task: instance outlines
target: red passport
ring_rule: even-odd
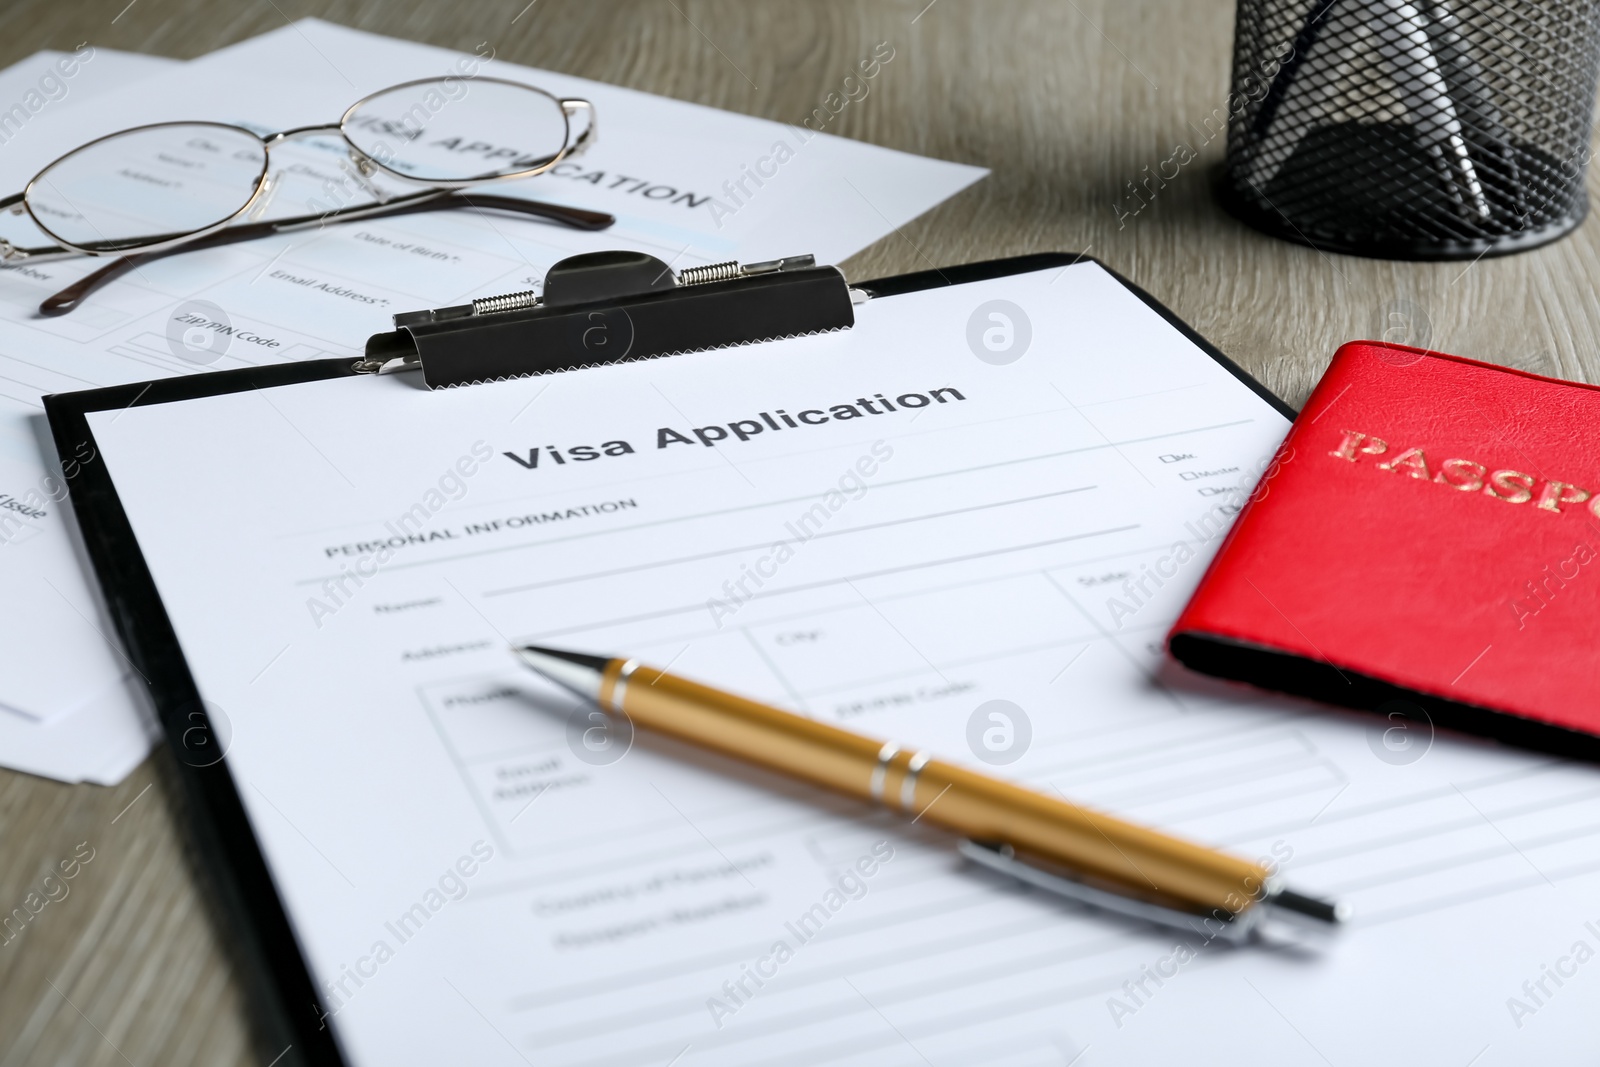
[[[1418,708],[1435,723],[1569,756],[1600,759],[1600,389],[1451,356],[1372,341],[1341,346],[1168,637],[1170,652],[1191,669],[1341,705],[1414,716]]]

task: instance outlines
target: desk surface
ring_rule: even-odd
[[[1388,263],[1325,254],[1261,237],[1220,212],[1208,191],[1224,152],[1221,136],[1201,145],[1208,115],[1225,106],[1232,25],[1232,0],[1180,4],[1150,0],[943,0],[864,4],[854,0],[778,5],[725,0],[539,0],[520,16],[523,0],[396,0],[381,4],[297,0],[237,5],[198,0],[10,0],[0,18],[0,66],[42,49],[96,45],[189,58],[307,15],[468,51],[487,39],[502,58],[776,119],[799,121],[881,40],[894,44],[897,60],[864,101],[843,113],[836,132],[894,148],[992,167],[992,176],[846,263],[849,275],[860,278],[1039,250],[1086,250],[1147,289],[1293,405],[1302,403],[1340,341],[1382,335],[1565,378],[1600,382],[1600,225],[1593,218],[1567,240],[1533,253],[1469,265]],[[149,760],[118,788],[70,787],[0,769],[0,911],[19,905],[52,865],[86,841],[95,854],[63,900],[48,905],[20,937],[0,948],[0,1065],[269,1064],[249,1045],[238,984],[201,900],[167,786]],[[1136,214],[1118,218],[1125,184],[1154,172],[1182,140],[1199,153]]]

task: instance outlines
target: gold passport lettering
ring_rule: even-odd
[[[1438,484],[1448,485],[1461,491],[1474,492],[1482,490],[1487,469],[1484,465],[1470,460],[1448,459],[1441,464],[1440,469],[1434,480]]]
[[[1404,471],[1412,477],[1423,480],[1430,480],[1431,474],[1427,466],[1425,454],[1421,448],[1413,447],[1377,466],[1381,469],[1391,471]]]
[[[1512,503],[1523,503],[1531,499],[1534,480],[1532,475],[1509,469],[1495,470],[1489,477],[1489,482],[1484,491],[1488,495]]]
[[[1587,501],[1591,512],[1600,519],[1600,500],[1589,491],[1573,483],[1550,479],[1542,481],[1534,475],[1512,469],[1497,469],[1491,472],[1485,464],[1462,458],[1448,458],[1439,463],[1436,473],[1431,469],[1423,447],[1410,447],[1375,465],[1376,469],[1405,475],[1465,492],[1479,492],[1506,503],[1521,504],[1536,499],[1535,509],[1561,513],[1563,504],[1579,504]],[[1359,431],[1342,430],[1338,446],[1326,454],[1355,464],[1364,455],[1376,456],[1388,453],[1389,445],[1382,439]]]
[[[1551,480],[1544,484],[1536,504],[1538,508],[1559,513],[1561,503],[1580,503],[1591,498],[1591,493],[1572,484]]]

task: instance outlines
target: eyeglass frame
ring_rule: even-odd
[[[207,120],[150,123],[113,132],[81,144],[51,161],[29,181],[22,192],[0,199],[0,210],[27,214],[44,234],[56,239],[57,245],[23,249],[0,237],[0,263],[51,261],[75,255],[127,257],[166,251],[216,234],[247,214],[272,186],[270,149],[292,138],[336,134],[345,142],[362,183],[377,203],[271,222],[274,233],[289,232],[331,222],[352,220],[412,207],[465,188],[537,176],[590,148],[597,139],[597,120],[592,102],[579,98],[560,98],[542,89],[506,79],[481,77],[473,80],[512,86],[542,95],[556,103],[563,115],[564,133],[562,149],[535,167],[502,175],[465,179],[419,179],[395,170],[357,146],[344,129],[354,112],[378,95],[413,86],[444,81],[436,77],[398,83],[367,94],[349,106],[337,122],[295,128],[264,135],[237,125]],[[62,161],[99,143],[140,131],[173,126],[207,126],[247,134],[262,143],[263,163],[252,194],[239,209],[218,222],[152,243],[103,250],[76,244],[62,238],[39,220],[27,198],[39,180]],[[415,194],[384,199],[366,180],[374,167],[400,180],[430,187]],[[529,201],[547,217],[572,211],[580,226],[593,229],[595,213]],[[580,112],[588,112],[588,124],[575,141],[571,134],[571,116]]]

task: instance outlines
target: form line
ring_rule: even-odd
[[[1138,524],[1127,525],[988,551],[938,559],[834,578],[758,593],[751,600],[792,594],[844,583],[851,580],[861,580],[986,558],[1138,529]],[[533,636],[543,638],[598,629],[611,625],[643,621],[675,614],[705,611],[704,602],[698,602],[633,616],[588,623],[541,632]]]
[[[551,579],[546,581],[487,591],[484,596],[497,596],[523,592],[683,564],[703,561],[724,556],[770,548],[774,542],[769,538],[757,543],[718,549],[710,552],[602,571]],[[915,515],[842,529],[815,533],[800,543],[845,536],[913,523],[1038,501],[1095,489],[1096,484],[1020,498],[919,515]]]
[[[1135,464],[1120,447],[1113,443],[1110,439],[1082,410],[1055,382],[1051,381],[1051,386],[1084,422],[1104,441],[1113,448],[1126,464],[1130,467],[1154,490],[1155,485],[1144,471]]]
[[[830,491],[823,489],[796,496],[720,509],[672,516],[657,520],[514,544],[481,549],[406,563],[390,563],[385,570],[407,569],[578,540],[586,540],[601,533],[610,534],[628,532],[681,522],[720,517],[747,511],[816,499]],[[875,483],[876,490],[995,470],[1006,467],[1088,453],[1111,447],[1105,442],[1068,449]],[[1235,427],[1255,420],[1245,419],[1190,428],[1114,442],[1118,445],[1130,445]],[[570,499],[570,494],[553,493],[518,499],[516,503],[528,506],[541,505],[548,499]],[[296,537],[356,528],[356,524],[345,523],[281,536]],[[317,584],[334,574],[297,580],[296,585]],[[625,479],[600,488],[634,483],[641,479]]]

